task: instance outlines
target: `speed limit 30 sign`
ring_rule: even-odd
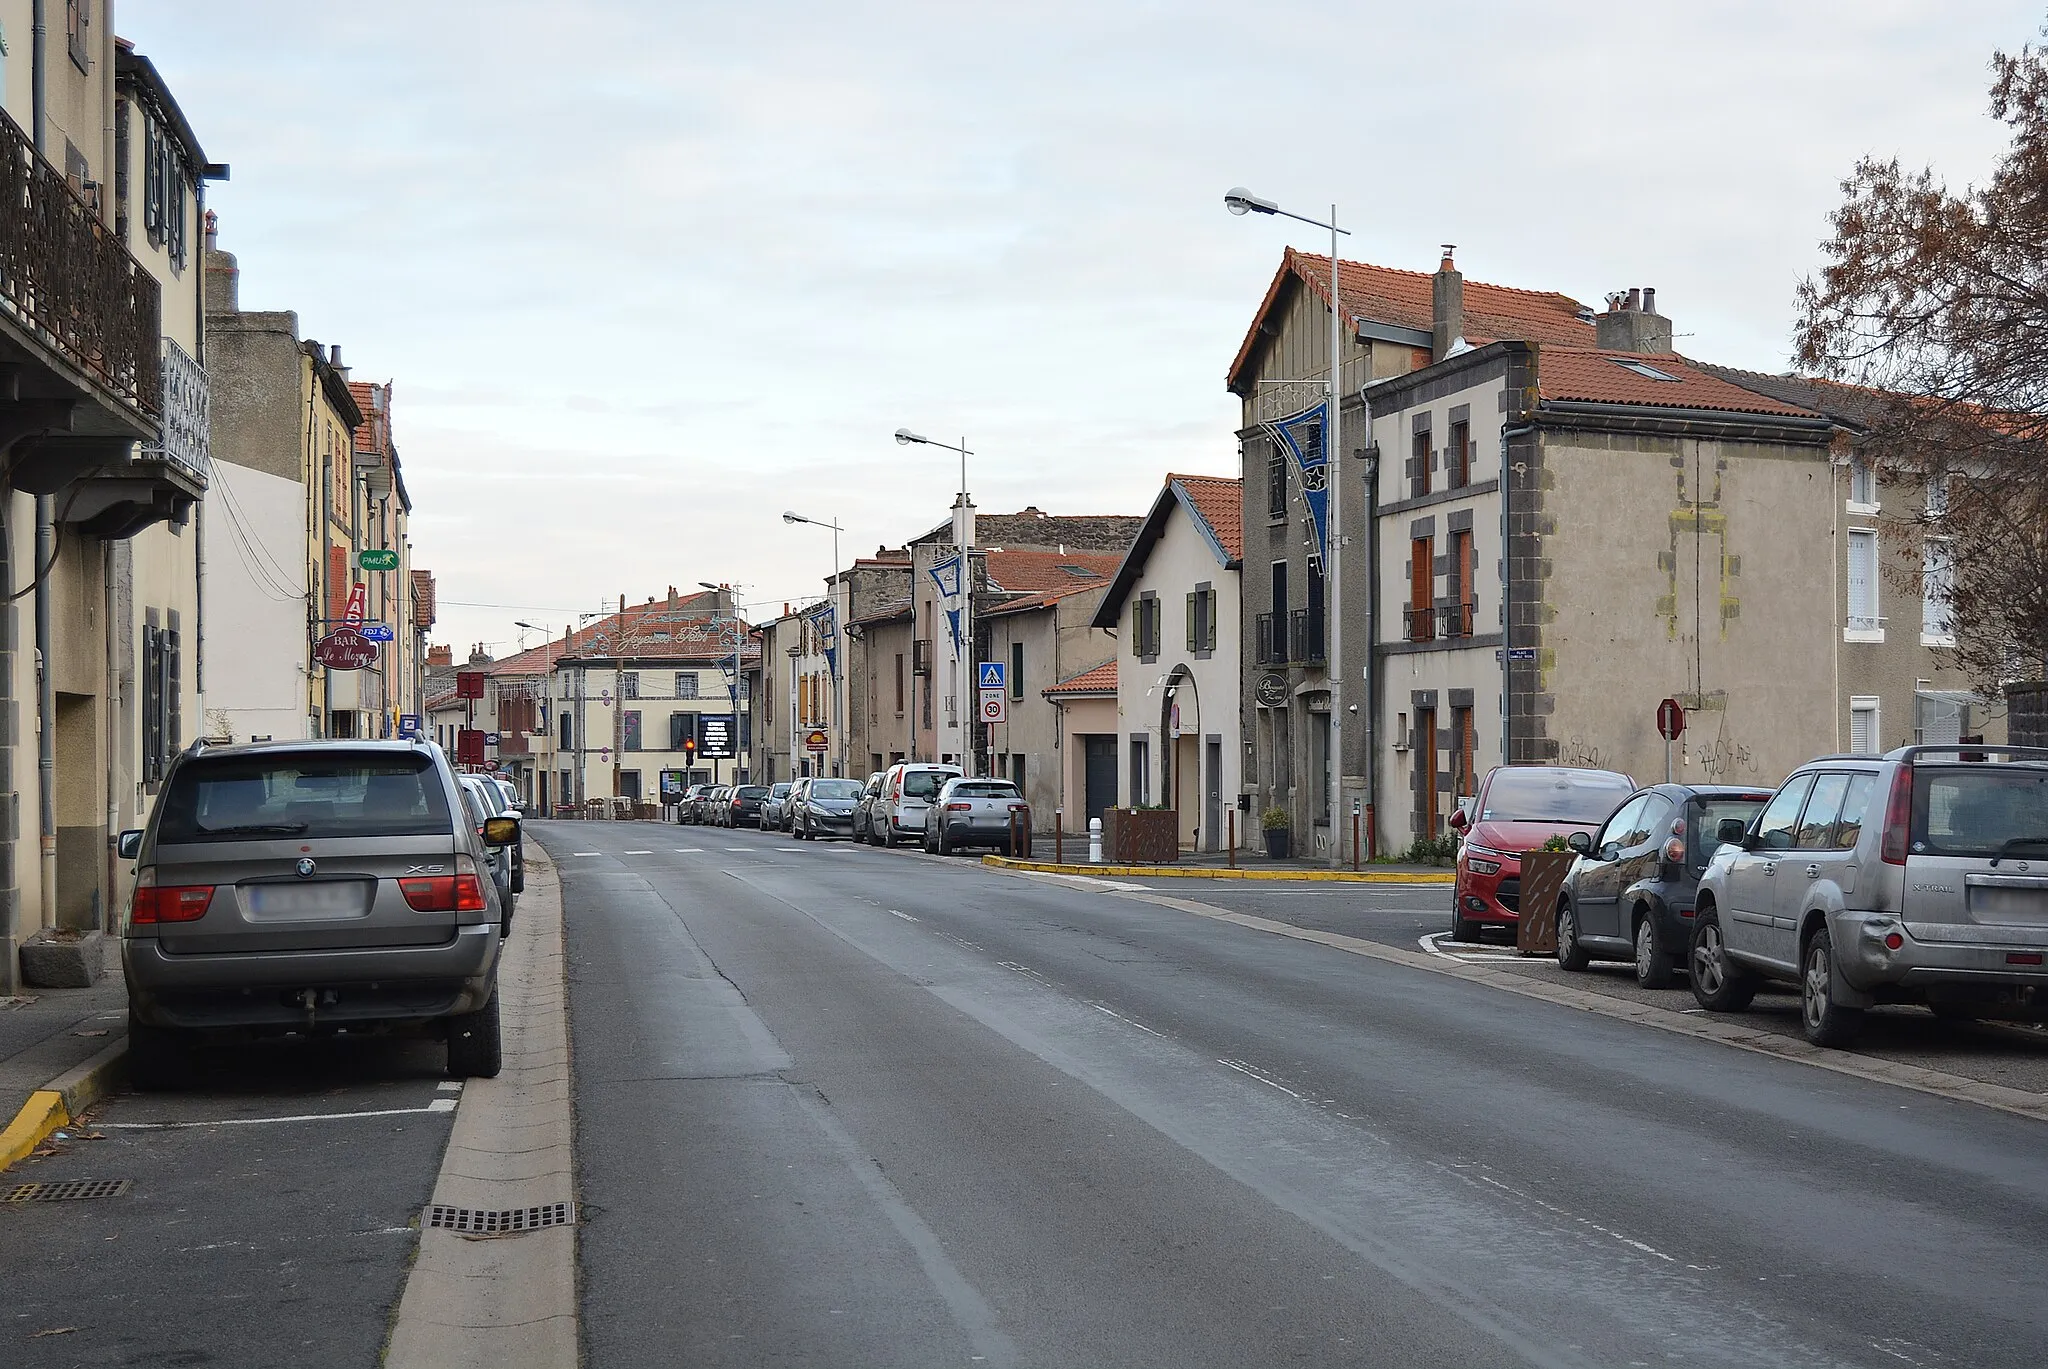
[[[1007,721],[1007,690],[1000,688],[988,688],[980,690],[980,701],[978,713],[979,720],[984,723],[1002,723]]]

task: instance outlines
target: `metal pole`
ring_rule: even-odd
[[[1330,863],[1334,868],[1341,861],[1338,819],[1341,801],[1341,779],[1344,767],[1342,682],[1343,678],[1341,549],[1343,542],[1342,493],[1345,482],[1341,419],[1341,377],[1343,330],[1339,264],[1339,235],[1336,206],[1331,205],[1331,310],[1329,407],[1326,428],[1326,460],[1328,468],[1328,548],[1326,558],[1326,602],[1329,620],[1327,640],[1330,723],[1328,802],[1332,840]]]
[[[966,725],[963,733],[967,753],[963,758],[963,772],[971,776],[983,773],[977,762],[981,748],[978,698],[978,654],[974,634],[971,535],[966,523],[968,502],[966,441],[963,434],[960,442],[961,460],[960,495],[963,545],[960,549],[961,561],[962,624],[961,677],[957,682],[956,708],[963,710]],[[976,700],[975,706],[968,712],[968,698]]]
[[[839,549],[840,526],[835,518],[831,525],[835,571],[833,581],[835,588],[833,604],[835,649],[833,659],[835,727],[838,735],[839,774],[843,777],[849,774],[845,692],[842,674],[847,653],[845,622],[851,615],[851,581],[845,583],[846,611],[842,614],[838,601],[841,572]]]
[[[1226,819],[1228,839],[1228,867],[1236,869],[1236,854],[1235,807],[1227,809]]]

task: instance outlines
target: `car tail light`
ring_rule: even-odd
[[[1887,949],[1895,951],[1901,949],[1904,943],[1903,936],[1897,932],[1891,932],[1884,937],[1883,943]]]
[[[131,924],[185,923],[198,920],[206,914],[215,892],[215,886],[156,886],[154,871],[144,871],[138,880],[131,904]]]
[[[971,804],[964,802],[955,802],[946,805],[946,811],[955,811],[964,812],[971,811]]]
[[[1028,804],[1019,802],[1021,803],[1013,803],[1009,805],[1009,812],[1023,812],[1028,811]]]
[[[1881,858],[1885,864],[1906,865],[1911,814],[1912,790],[1912,771],[1910,765],[1899,765],[1896,770],[1888,802],[1881,848]]]
[[[1665,844],[1662,854],[1663,860],[1668,863],[1675,865],[1683,863],[1685,856],[1685,843],[1681,837],[1674,837]]]
[[[2006,957],[2007,964],[2038,966],[2042,965],[2044,961],[2044,955],[2040,952],[2009,952]]]
[[[404,878],[399,881],[400,889],[408,904],[414,911],[457,912],[483,911],[487,907],[479,877],[471,873]]]

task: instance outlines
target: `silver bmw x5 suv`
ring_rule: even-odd
[[[1745,831],[1727,833],[1701,880],[1688,960],[1694,995],[1710,1012],[1740,1011],[1766,978],[1798,984],[1805,1035],[1818,1046],[1851,1045],[1869,1008],[1881,1004],[1922,1004],[1941,1017],[2048,1021],[2048,748],[1922,745],[1883,755],[1825,756],[1796,769]]]
[[[167,776],[146,830],[121,834],[120,854],[137,861],[135,894],[121,928],[121,953],[130,1002],[128,1052],[130,1075],[146,1087],[175,1079],[201,1036],[303,1034],[409,1026],[445,1035],[450,1076],[495,1077],[501,1062],[497,976],[503,910],[486,861],[487,848],[517,843],[519,819],[493,815],[479,829],[468,821],[454,773],[441,749],[424,742],[326,740],[196,747],[180,755]]]

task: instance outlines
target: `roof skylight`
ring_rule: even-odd
[[[1659,381],[1678,383],[1680,378],[1666,373],[1643,362],[1615,358],[1615,363],[1623,368],[1646,378]]]

